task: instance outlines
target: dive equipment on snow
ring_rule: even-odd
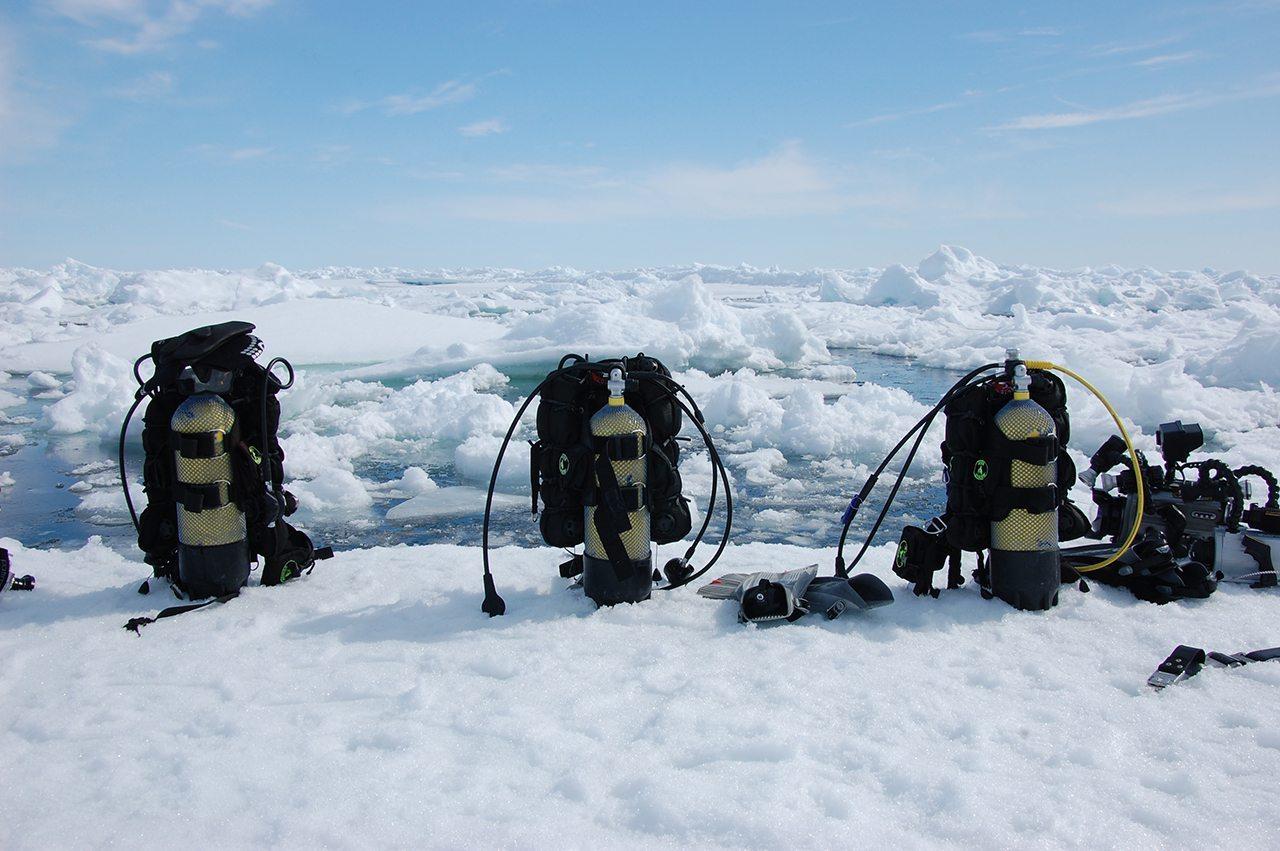
[[[232,597],[247,581],[253,560],[262,555],[261,584],[276,585],[311,569],[315,561],[333,556],[330,548],[315,548],[308,536],[283,519],[296,509],[296,501],[283,487],[283,453],[277,435],[280,416],[278,392],[293,385],[293,367],[283,358],[272,359],[264,368],[255,361],[264,348],[249,322],[230,322],[200,328],[152,344],[151,351],[134,362],[134,377],[140,385],[120,431],[119,460],[122,487],[141,547],[156,579],[166,579],[180,597]],[[147,504],[139,516],[134,507],[125,466],[126,434],[132,415],[146,401],[142,439],[146,456],[143,473]],[[144,381],[139,370],[147,359],[155,365],[153,375]],[[273,373],[278,366],[289,374],[284,382]],[[144,582],[139,593],[149,593],[151,582]]]
[[[16,576],[12,574],[10,555],[7,549],[0,548],[0,594],[7,590],[24,591],[35,590],[35,578],[31,575]]]
[[[805,568],[779,573],[726,574],[699,588],[698,594],[709,599],[735,600],[739,603],[738,618],[740,622],[794,621],[808,613],[820,613],[829,621],[851,609],[863,611],[893,603],[892,591],[877,577],[871,574],[862,574],[849,578],[836,576],[817,577],[818,565],[814,564]]]
[[[670,590],[694,580],[712,567],[726,547],[732,524],[732,502],[728,476],[696,403],[659,360],[641,355],[596,361],[574,354],[566,355],[521,404],[499,448],[488,488],[482,530],[482,550],[485,595],[481,610],[493,617],[505,613],[505,603],[497,593],[489,563],[489,536],[493,498],[503,457],[526,410],[537,399],[537,440],[530,445],[531,511],[539,517],[539,532],[548,545],[569,549],[583,544],[585,550],[561,564],[560,575],[569,580],[580,576],[585,593],[601,606],[648,599],[657,579],[667,579],[657,590]],[[650,543],[665,544],[682,540],[693,527],[679,472],[679,434],[686,416],[702,438],[712,465],[712,490],[700,529],[682,556],[668,560],[661,575],[652,569]],[[707,532],[721,486],[724,490],[725,524],[718,547],[705,565],[696,570],[688,564]]]
[[[1276,558],[1280,555],[1280,486],[1272,472],[1255,464],[1234,468],[1217,459],[1190,460],[1191,453],[1203,446],[1205,436],[1199,425],[1176,421],[1159,425],[1155,433],[1164,465],[1149,464],[1141,450],[1128,457],[1118,438],[1112,437],[1095,453],[1089,469],[1079,478],[1091,487],[1098,512],[1090,537],[1118,539],[1121,528],[1138,525],[1144,534],[1157,531],[1168,542],[1174,558],[1180,562],[1194,562],[1211,570],[1217,580],[1265,588],[1277,586]],[[1261,480],[1267,490],[1265,503],[1247,505],[1252,479]],[[1114,476],[1110,471],[1126,460],[1144,472],[1140,483],[1128,469]],[[1102,576],[1103,581],[1118,579],[1114,584],[1130,587],[1123,577]]]
[[[1147,680],[1147,684],[1157,691],[1195,676],[1207,666],[1218,667],[1237,667],[1255,662],[1280,660],[1280,647],[1232,654],[1226,654],[1183,645],[1179,645]]]
[[[1060,452],[1053,417],[1030,396],[1030,379],[1024,363],[1014,367],[1013,399],[998,410],[993,420],[995,442],[1008,451],[1008,490],[997,490],[994,495],[988,568],[989,592],[1019,609],[1042,610],[1055,605],[1061,574],[1058,558],[1058,509],[1060,501],[1057,484],[1057,458]]]
[[[947,588],[962,586],[961,552],[976,552],[979,568],[973,573],[985,597],[998,596],[1019,608],[1042,610],[1057,604],[1059,541],[1073,540],[1088,532],[1088,520],[1067,496],[1076,473],[1065,448],[1070,436],[1064,384],[1053,372],[1060,372],[1078,381],[1102,402],[1120,429],[1126,449],[1132,445],[1116,412],[1098,390],[1071,369],[1043,361],[1023,361],[1012,348],[1003,364],[989,363],[966,374],[902,437],[861,488],[844,513],[836,563],[836,574],[844,576],[862,558],[883,522],[930,426],[941,411],[946,413],[946,435],[942,447],[947,493],[946,510],[923,527],[909,526],[904,529],[894,560],[894,572],[913,584],[914,594],[937,596],[932,576],[948,563]],[[853,521],[891,460],[910,442],[911,447],[887,499],[856,556],[846,564],[843,550]],[[1081,573],[1106,567],[1128,549],[1138,529],[1135,524],[1121,548],[1102,561],[1075,567]],[[998,565],[994,571],[985,554],[989,549]]]
[[[250,561],[245,514],[232,498],[231,436],[237,433],[235,412],[221,397],[211,392],[201,392],[186,399],[175,409],[171,421],[177,497],[178,580],[191,598],[200,598],[224,594],[243,585],[249,577]]]
[[[1127,552],[1109,566],[1090,572],[1090,578],[1111,586],[1127,588],[1139,599],[1158,604],[1184,599],[1207,599],[1217,588],[1221,575],[1195,560],[1176,557],[1161,530],[1150,528],[1145,530]],[[1064,577],[1073,574],[1077,564],[1087,564],[1114,551],[1114,544],[1077,546],[1061,550]]]
[[[646,502],[648,427],[644,419],[624,401],[625,381],[621,367],[613,367],[609,375],[607,404],[594,413],[589,422],[592,467],[588,479],[592,484],[584,508],[584,545],[582,565],[582,583],[585,594],[599,605],[638,601],[649,598],[652,584],[652,556],[650,546],[650,516]]]

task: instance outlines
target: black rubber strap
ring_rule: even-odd
[[[1022,461],[1029,464],[1040,466],[1047,465],[1058,457],[1060,446],[1056,435],[1012,441],[996,428],[991,433],[987,453],[999,457]]]
[[[155,622],[160,619],[167,618],[204,608],[211,605],[225,603],[239,596],[239,591],[198,603],[170,607],[163,610],[153,617],[139,617],[130,619],[123,628],[139,635],[141,627]]]
[[[1059,492],[1055,483],[1046,486],[1033,488],[1017,487],[998,487],[993,490],[991,501],[992,512],[997,516],[1006,516],[1010,509],[1021,509],[1033,514],[1041,514],[1055,510],[1060,504]]]
[[[593,449],[598,456],[603,456],[612,461],[621,461],[638,460],[646,455],[648,441],[646,436],[636,433],[593,438]]]
[[[616,578],[620,581],[628,579],[634,575],[634,565],[621,540],[621,533],[631,529],[630,518],[611,462],[603,456],[596,456],[597,502],[593,515],[593,523],[613,567]]]
[[[229,501],[224,494],[220,482],[205,484],[198,484],[178,483],[176,490],[176,498],[186,511],[196,513],[206,510],[212,510],[226,505]]]
[[[179,454],[184,458],[193,459],[205,459],[217,457],[223,453],[223,437],[221,433],[209,432],[203,432],[194,434],[181,434],[177,436]]]

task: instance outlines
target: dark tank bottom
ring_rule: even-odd
[[[1057,605],[1061,578],[1058,550],[1026,552],[991,550],[989,564],[991,593],[1018,609],[1036,611],[1049,609]]]
[[[250,571],[250,561],[247,540],[228,544],[205,547],[179,545],[179,580],[190,598],[223,596],[234,592],[246,584]]]
[[[619,580],[612,563],[606,559],[601,559],[584,554],[582,582],[585,594],[599,606],[609,606],[621,603],[635,603],[649,598],[652,590],[652,557],[634,561],[632,575]]]

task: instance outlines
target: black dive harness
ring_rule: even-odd
[[[540,399],[539,428],[543,425],[543,407],[554,413],[580,415],[584,413],[569,402],[543,397],[544,391],[568,374],[592,372],[607,378],[610,368],[640,362],[654,364],[655,369],[626,369],[627,393],[642,385],[655,389],[694,425],[708,452],[713,470],[710,495],[698,532],[682,557],[672,558],[665,564],[661,576],[655,569],[654,580],[665,577],[667,584],[655,586],[655,590],[669,591],[694,581],[713,567],[726,548],[732,526],[733,504],[728,475],[717,448],[705,426],[704,415],[685,387],[670,376],[660,364],[641,355],[634,359],[591,362],[584,356],[570,354],[563,357],[556,368],[531,391],[517,411],[501,443],[487,491],[482,526],[482,550],[484,597],[481,609],[491,617],[505,614],[505,602],[496,590],[490,567],[489,540],[493,498],[503,457],[525,413],[535,399]],[[631,435],[590,438],[587,446],[596,459],[588,471],[600,482],[598,489],[586,488],[583,503],[596,506],[594,523],[619,578],[633,568],[620,543],[620,531],[626,531],[628,513],[652,502],[652,480],[646,486],[620,486],[609,462],[642,458],[651,452],[653,436],[652,430],[641,440]],[[725,506],[725,523],[718,546],[706,564],[695,570],[689,563],[706,534],[722,487]],[[545,498],[548,487],[538,472],[544,447],[531,441],[531,512],[537,516],[540,490]],[[553,539],[558,532],[545,522],[550,512],[544,509],[541,527],[544,539],[556,546],[567,545],[581,529],[570,531],[563,541]],[[563,578],[574,578],[582,573],[583,556],[575,554],[558,568]],[[560,473],[565,473],[570,462],[567,455],[560,457]]]
[[[170,607],[153,618],[133,618],[125,627],[137,633],[141,625],[235,598],[241,581],[229,578],[189,588],[184,582],[178,548],[188,544],[177,536],[175,509],[190,513],[215,512],[232,504],[244,515],[243,540],[247,540],[246,560],[262,557],[261,585],[276,585],[311,571],[316,561],[333,557],[331,547],[315,547],[308,536],[284,520],[297,509],[296,499],[283,488],[283,452],[277,437],[280,413],[277,393],[294,385],[294,367],[285,358],[274,358],[262,367],[255,361],[264,348],[248,322],[228,322],[192,330],[173,338],[158,341],[133,364],[133,375],[139,386],[119,431],[118,458],[121,486],[138,541],[156,577],[166,579],[178,598],[209,597],[207,602]],[[143,430],[145,509],[139,514],[132,498],[126,467],[126,440],[130,422],[144,401],[148,402]],[[172,430],[171,417],[199,398],[213,400],[233,419],[230,431],[214,428],[187,434]],[[189,463],[225,458],[229,476],[208,481],[185,481],[176,473],[175,454]],[[146,361],[153,362],[153,374],[144,380],[140,370]],[[139,593],[150,593],[150,579],[140,586]],[[288,373],[283,381],[275,373],[278,366]]]

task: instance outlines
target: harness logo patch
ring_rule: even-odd
[[[567,476],[570,468],[570,460],[567,453],[562,453],[558,461],[558,469],[561,476]]]
[[[905,566],[907,560],[908,548],[906,542],[901,542],[898,548],[896,556],[896,565],[901,568]]]
[[[980,482],[986,480],[989,474],[987,462],[983,459],[979,458],[975,463],[973,470],[973,475],[974,479]]]

